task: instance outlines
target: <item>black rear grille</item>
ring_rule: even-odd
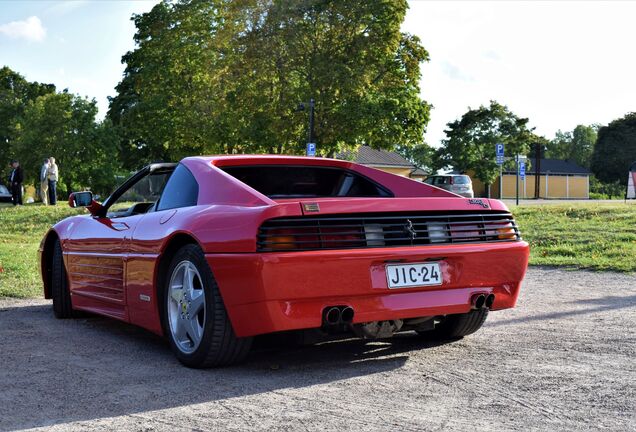
[[[520,233],[511,214],[504,212],[491,212],[469,213],[462,212],[446,213],[426,212],[428,213],[392,213],[282,218],[266,220],[260,228],[257,239],[257,250],[262,251],[288,251],[410,246],[489,242],[500,242],[521,240]]]

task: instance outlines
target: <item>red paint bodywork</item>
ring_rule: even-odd
[[[40,257],[45,297],[50,298],[47,261],[52,238],[59,238],[63,249],[73,307],[121,319],[162,335],[156,286],[161,270],[160,261],[174,239],[187,237],[200,245],[217,281],[235,333],[240,337],[278,331],[320,327],[324,307],[331,305],[351,305],[355,311],[354,322],[363,322],[469,312],[471,297],[476,293],[495,293],[494,310],[514,307],[527,266],[529,248],[524,241],[341,250],[257,253],[256,240],[259,226],[270,217],[303,216],[303,203],[319,203],[321,216],[325,214],[403,211],[480,210],[480,206],[454,194],[422,183],[349,162],[329,159],[273,156],[186,157],[182,162],[193,174],[199,183],[198,206],[110,219],[87,215],[68,218],[55,225],[42,242]],[[218,168],[225,166],[269,164],[335,166],[355,171],[383,185],[395,195],[389,198],[340,198],[271,200]],[[438,260],[445,278],[442,286],[388,290],[384,268],[386,261],[421,262],[430,259]],[[492,210],[508,211],[504,204],[495,200],[483,200]]]

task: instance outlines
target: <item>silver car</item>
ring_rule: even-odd
[[[430,176],[423,182],[438,187],[468,198],[473,198],[474,194],[470,177],[466,175],[452,174],[445,175],[436,175]]]
[[[12,196],[10,192],[6,186],[0,184],[0,202],[12,202]]]

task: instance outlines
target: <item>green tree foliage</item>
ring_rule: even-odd
[[[528,119],[518,117],[505,106],[500,104],[495,101],[491,101],[489,107],[481,106],[477,109],[470,109],[458,120],[448,123],[448,128],[445,132],[447,136],[438,150],[438,155],[440,167],[451,166],[460,171],[473,170],[477,178],[487,185],[492,184],[499,174],[499,168],[495,160],[497,143],[504,143],[507,156],[518,154],[528,154],[531,143],[535,142],[537,138],[527,126]]]
[[[557,131],[555,138],[547,144],[546,157],[555,159],[568,160],[586,168],[590,167],[592,155],[597,138],[597,133],[598,127],[594,125],[590,126],[582,125],[577,125],[575,129],[571,132],[567,132]]]
[[[12,147],[17,137],[16,126],[22,116],[29,102],[34,101],[37,97],[55,92],[55,86],[52,84],[42,84],[35,82],[29,82],[23,76],[16,72],[5,66],[0,69],[0,158],[3,158],[1,162],[3,166],[13,154]]]
[[[17,126],[19,137],[14,147],[15,153],[25,170],[25,181],[36,183],[38,178],[43,159],[54,155],[60,170],[60,181],[68,192],[76,188],[88,187],[98,193],[107,193],[112,189],[119,163],[115,157],[118,153],[119,139],[109,121],[97,123],[95,119],[97,112],[96,102],[66,92],[49,94],[39,97],[26,107],[22,119]]]
[[[627,183],[627,175],[630,166],[636,159],[636,113],[630,113],[624,117],[613,121],[608,125],[600,128],[598,132],[598,137],[591,160],[591,170],[600,181],[608,183],[619,182],[625,187]]]
[[[298,111],[297,105],[314,97],[316,103],[315,135],[319,154],[328,155],[363,144],[379,148],[392,148],[397,144],[412,146],[422,143],[430,108],[419,96],[420,63],[428,60],[428,54],[417,37],[399,31],[408,5],[405,0],[387,0],[374,2],[313,0],[243,0],[238,2],[181,0],[176,2],[162,2],[146,14],[135,16],[137,48],[123,57],[127,70],[110,105],[109,116],[122,132],[122,158],[130,168],[148,160],[176,160],[188,154],[261,152],[303,154],[307,135],[307,112]]]
[[[425,143],[413,146],[397,146],[396,151],[413,164],[429,172],[434,173],[437,169],[439,164],[437,160],[437,154],[434,148]]]

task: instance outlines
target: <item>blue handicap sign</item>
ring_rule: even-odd
[[[526,179],[525,178],[526,172],[526,163],[524,162],[520,162],[519,165],[519,175],[522,180]]]
[[[504,144],[502,143],[497,143],[496,146],[496,156],[499,157],[503,157],[504,155]]]
[[[306,151],[306,155],[309,156],[315,156],[316,154],[316,144],[314,143],[307,143]]]

